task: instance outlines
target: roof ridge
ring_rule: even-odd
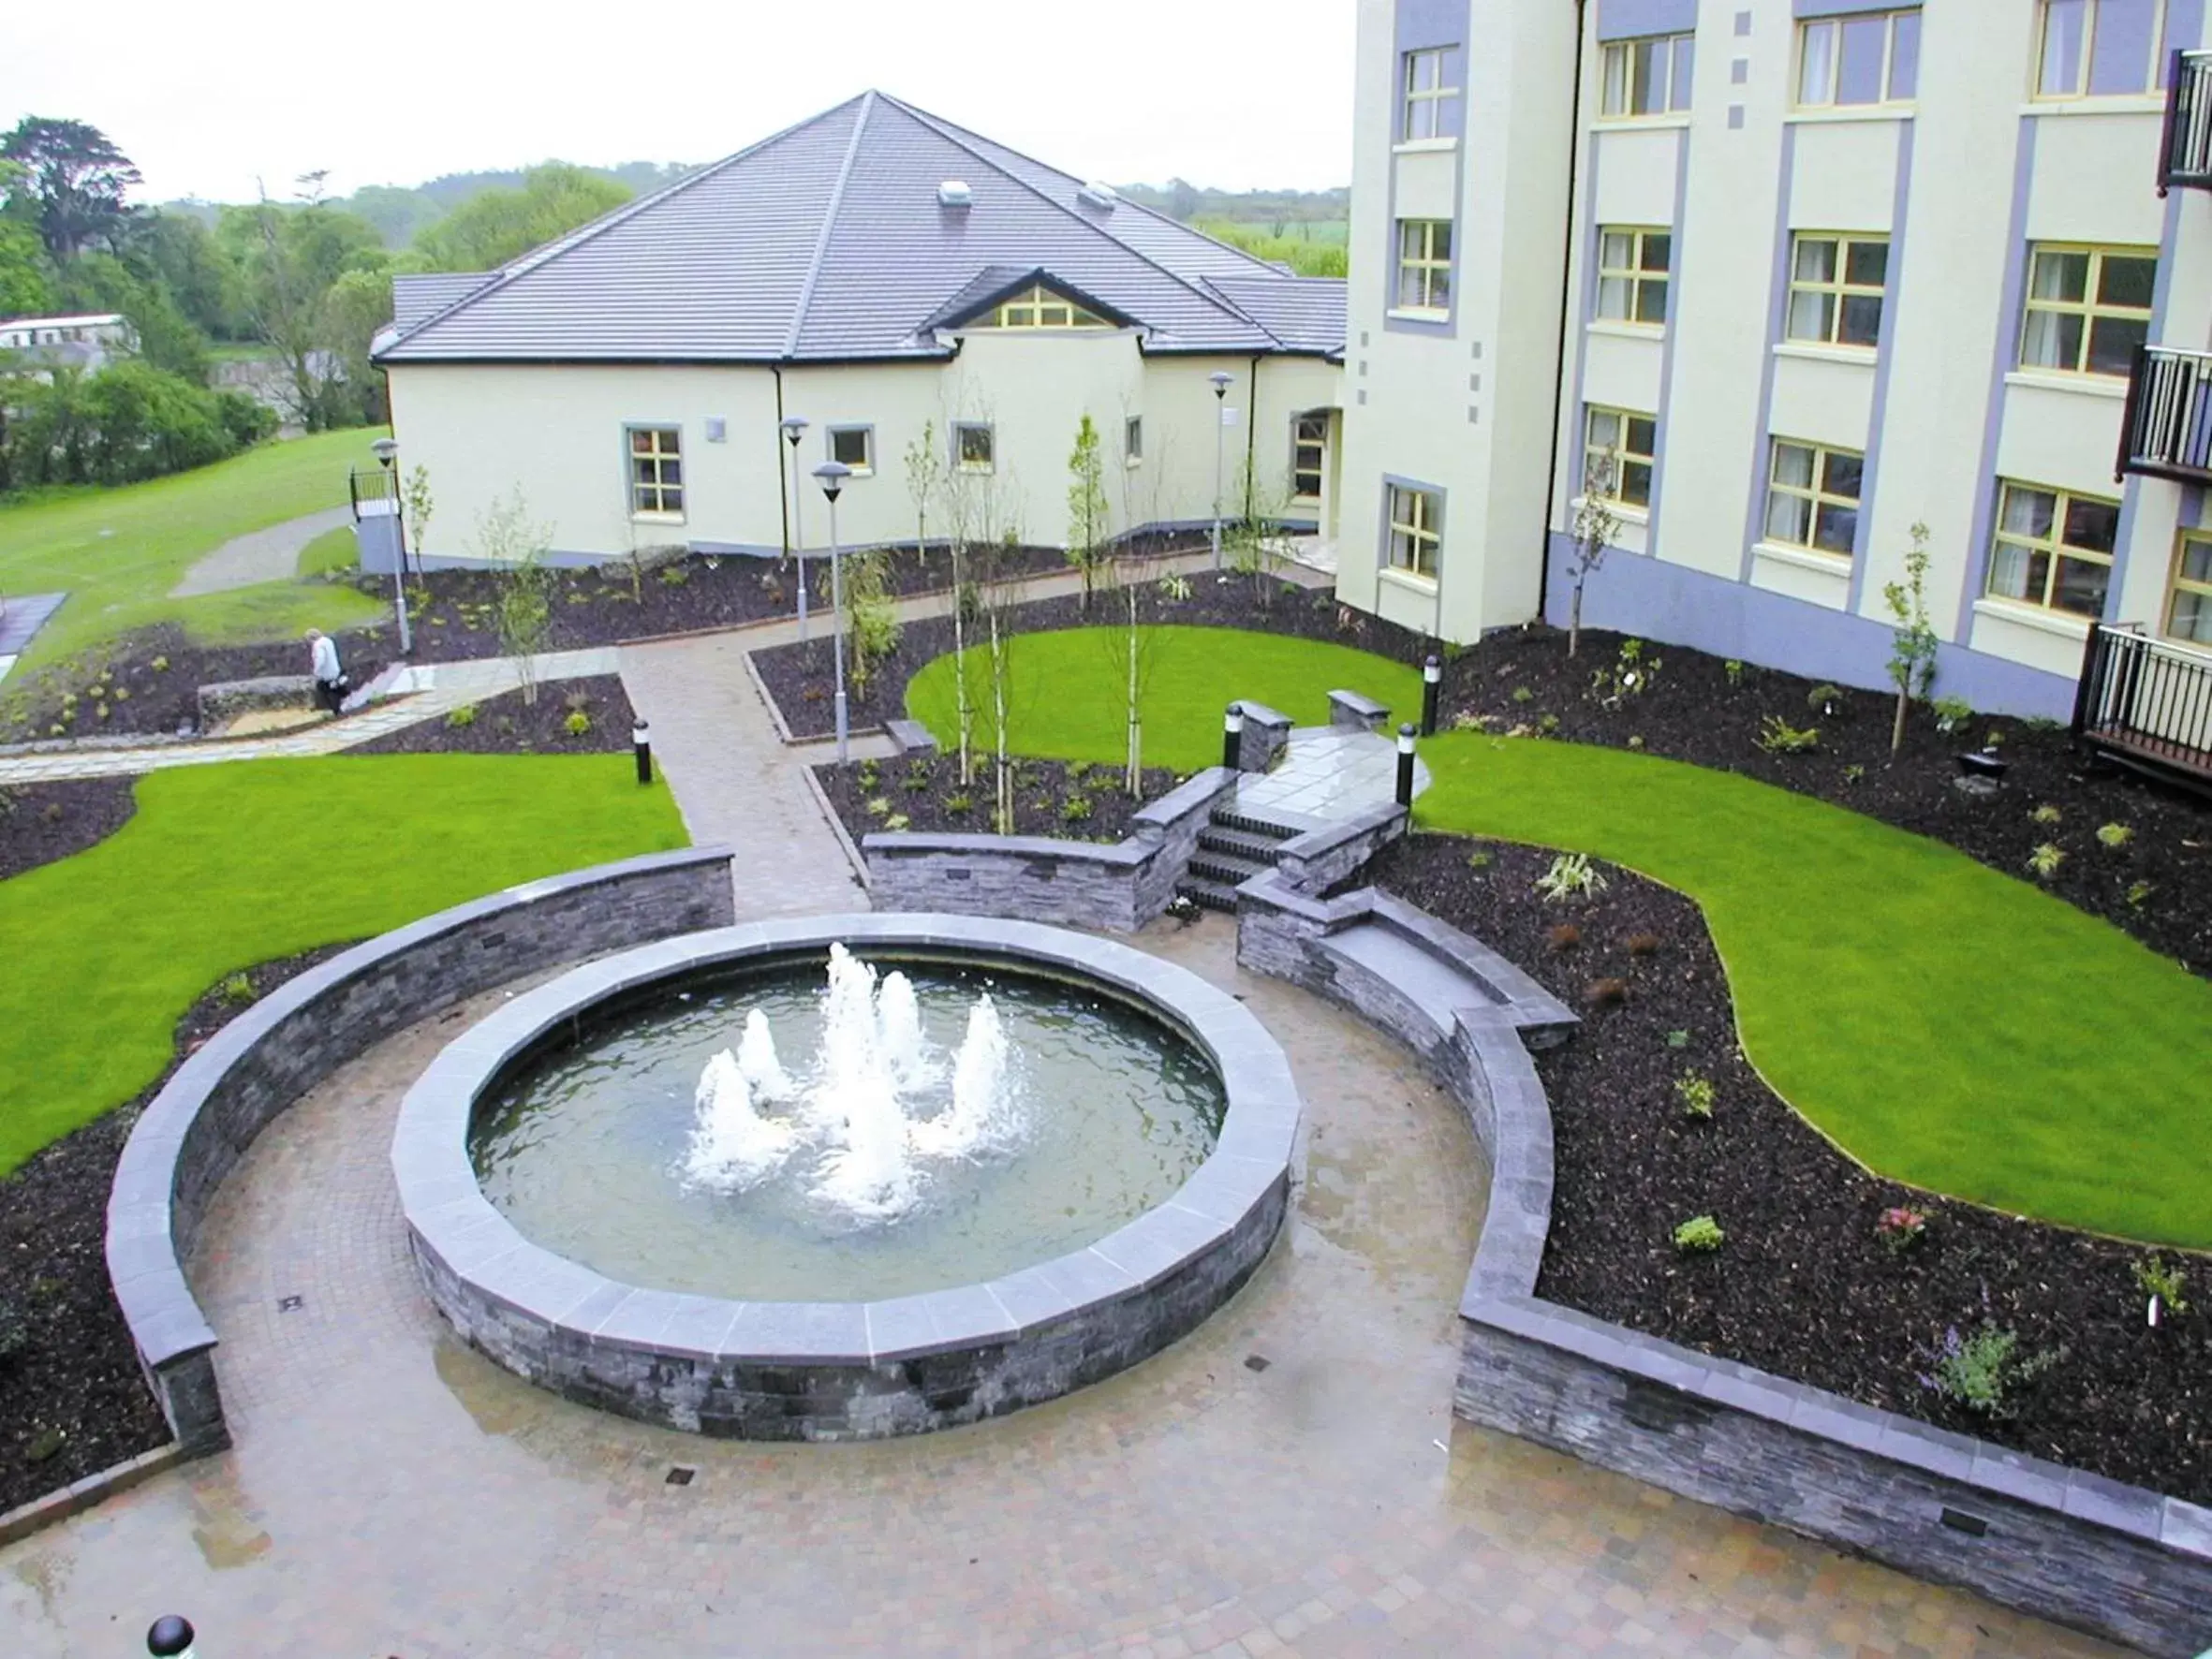
[[[816,245],[794,305],[790,326],[787,334],[784,356],[789,360],[796,352],[845,194],[858,156],[867,122],[878,95],[872,88],[860,95],[860,106],[846,152],[822,217]]]
[[[804,129],[827,120],[851,105],[877,95],[871,92],[859,95],[777,131],[646,195],[633,199],[489,272],[414,272],[418,275],[482,275],[486,280],[396,335],[385,349],[391,350],[408,339],[601,234]]]
[[[1220,286],[1219,283],[1212,273],[1202,273],[1199,280],[1218,298],[1219,301],[1281,347],[1289,344],[1263,321]]]

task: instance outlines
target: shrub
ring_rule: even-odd
[[[467,704],[450,710],[445,717],[445,725],[450,728],[461,729],[472,727],[478,718],[477,705]]]
[[[570,737],[581,738],[591,732],[593,723],[589,714],[581,709],[568,712],[563,722],[563,728]]]
[[[1908,1206],[1895,1206],[1883,1210],[1876,1220],[1877,1236],[1892,1253],[1900,1255],[1919,1244],[1924,1237],[1930,1218],[1925,1211]]]
[[[1571,923],[1555,926],[1550,929],[1547,936],[1550,947],[1554,951],[1566,951],[1579,944],[1581,937],[1580,929]]]
[[[1560,722],[1556,714],[1547,712],[1541,716],[1537,724],[1538,735],[1547,737],[1554,735],[1559,729]]]
[[[1794,728],[1777,715],[1768,715],[1763,721],[1761,735],[1756,741],[1759,748],[1772,755],[1792,755],[1810,752],[1818,748],[1820,737],[1819,727]]]
[[[2185,1273],[2178,1263],[2169,1267],[2159,1254],[2154,1253],[2133,1264],[2132,1270],[2137,1285],[2146,1297],[2156,1298],[2167,1311],[2176,1314],[2187,1314],[2190,1305],[2185,1299]]]
[[[1668,1048],[1677,1050],[1687,1049],[1690,1038],[1689,1030],[1679,1028],[1668,1031],[1665,1039]]]
[[[1660,949],[1662,942],[1658,934],[1646,932],[1629,934],[1623,943],[1631,956],[1641,957],[1654,955]]]
[[[2028,867],[2039,878],[2047,880],[2055,876],[2064,860],[2065,853],[2054,844],[2045,842],[2035,847],[2027,860]]]
[[[1686,1073],[1674,1082],[1674,1092],[1686,1116],[1708,1121],[1713,1117],[1717,1095],[1716,1088],[1710,1079],[1694,1071]]]
[[[1948,1402],[1990,1418],[2003,1418],[2017,1410],[2012,1395],[2063,1358],[2063,1349],[2023,1354],[2017,1331],[1984,1321],[1971,1336],[1963,1336],[1955,1327],[1948,1329],[1934,1355],[1931,1370],[1920,1376],[1921,1385]]]
[[[888,561],[879,550],[847,561],[845,597],[848,623],[849,671],[853,686],[864,693],[881,664],[896,650],[902,632],[891,589]]]
[[[2140,908],[2155,889],[2155,885],[2149,882],[2141,880],[2131,883],[2126,894],[2126,902],[2132,908]]]
[[[243,971],[230,974],[218,983],[217,996],[223,1003],[236,1005],[251,1003],[255,997],[249,976]]]
[[[1081,782],[1090,771],[1090,763],[1080,760],[1068,762],[1065,771],[1066,780],[1071,784]]]
[[[2133,831],[2130,827],[2115,822],[2101,825],[2095,832],[2097,841],[2104,847],[2116,850],[2126,845],[2132,839]]]
[[[1936,699],[1932,706],[1935,712],[1939,730],[1947,734],[1958,729],[1971,719],[1973,712],[1971,705],[1964,698],[1955,695],[1947,695]]]
[[[588,712],[593,700],[590,693],[578,689],[569,691],[563,698],[563,707],[570,712]]]
[[[1827,682],[1813,686],[1806,695],[1806,703],[1809,708],[1824,714],[1833,714],[1844,699],[1845,694],[1838,686]]]
[[[863,809],[869,816],[878,818],[884,818],[890,814],[891,804],[886,797],[877,796],[866,800],[863,804]]]
[[[1598,669],[1593,677],[1593,693],[1606,709],[1617,710],[1628,700],[1641,695],[1647,690],[1662,666],[1661,659],[1655,656],[1645,659],[1644,641],[1632,638],[1622,640],[1615,662],[1608,668]]]
[[[1740,688],[1745,673],[1745,665],[1741,660],[1728,659],[1722,665],[1727,683],[1732,689]]]
[[[1584,1003],[1592,1007],[1622,1005],[1626,1001],[1628,989],[1626,981],[1616,977],[1605,977],[1591,981],[1584,990]]]
[[[1512,701],[1517,704],[1526,704],[1533,700],[1535,695],[1530,687],[1524,685],[1516,685],[1510,695]]]
[[[973,810],[974,802],[972,795],[966,792],[957,792],[947,796],[940,802],[943,811],[951,815],[964,815]]]
[[[1063,821],[1072,823],[1086,820],[1093,815],[1093,804],[1086,796],[1080,794],[1069,795],[1060,807],[1059,815]]]
[[[1610,883],[1601,872],[1593,867],[1587,854],[1557,854],[1545,873],[1535,884],[1535,890],[1548,903],[1560,903],[1571,898],[1590,898],[1604,890]]]
[[[2050,803],[2042,803],[2034,808],[2029,815],[2030,821],[2038,825],[2056,825],[2061,821],[2062,815],[2059,808]]]
[[[1865,770],[1864,765],[1855,763],[1845,767],[1842,776],[1846,785],[1854,785],[1864,780]]]
[[[1727,1236],[1712,1215],[1703,1214],[1687,1219],[1674,1229],[1672,1239],[1677,1251],[1686,1254],[1712,1253],[1719,1249]]]
[[[880,784],[880,771],[876,761],[871,759],[862,762],[856,773],[857,785],[864,792],[872,793]]]
[[[678,587],[685,585],[690,578],[690,571],[682,564],[672,563],[663,565],[657,573],[657,580],[666,586]]]
[[[1487,871],[1494,862],[1494,855],[1485,851],[1477,851],[1469,854],[1467,859],[1467,868],[1478,873]]]
[[[154,672],[164,672],[170,668],[170,662],[165,654],[158,654],[151,660],[150,667]]]
[[[894,832],[904,832],[911,828],[911,820],[907,815],[901,814],[892,814],[884,821],[884,830]]]
[[[927,791],[932,785],[932,780],[928,774],[924,773],[921,775],[909,775],[901,781],[901,788],[907,793],[919,793]]]

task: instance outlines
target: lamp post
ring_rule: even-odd
[[[845,619],[841,575],[841,551],[836,526],[836,502],[851,468],[832,459],[814,470],[829,504],[831,551],[832,555],[835,688],[834,708],[837,761],[842,764],[848,760],[848,708],[845,662]]]
[[[804,560],[798,450],[804,432],[809,423],[804,418],[790,415],[779,423],[791,450],[792,536],[797,548],[798,610],[799,639],[803,644],[808,638],[808,598]]]
[[[1209,377],[1217,404],[1216,458],[1216,477],[1213,502],[1212,538],[1213,569],[1218,576],[1223,567],[1221,507],[1223,482],[1224,431],[1226,420],[1226,395],[1233,377],[1225,371],[1217,370]]]
[[[388,480],[388,497],[391,502],[397,533],[394,572],[394,599],[401,655],[411,653],[411,634],[404,586],[406,561],[406,530],[394,469],[398,447],[395,440],[388,436],[375,440],[370,447]]]

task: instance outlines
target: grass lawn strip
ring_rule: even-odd
[[[121,831],[84,853],[0,883],[0,932],[10,964],[0,995],[0,1175],[49,1142],[139,1092],[169,1061],[170,1029],[197,996],[229,971],[341,940],[363,938],[511,884],[686,843],[666,786],[640,789],[627,756],[423,756],[264,761],[155,772],[138,783],[138,812]]]

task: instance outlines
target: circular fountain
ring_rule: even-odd
[[[418,1263],[436,1306],[470,1343],[522,1375],[587,1402],[685,1429],[758,1438],[855,1438],[947,1427],[1046,1399],[1134,1363],[1193,1328],[1244,1283],[1280,1227],[1299,1102],[1282,1052],[1235,1000],[1183,970],[1121,945],[1025,923],[974,918],[851,916],[730,928],[657,944],[582,967],[518,998],[451,1043],[407,1094],[392,1157]]]

